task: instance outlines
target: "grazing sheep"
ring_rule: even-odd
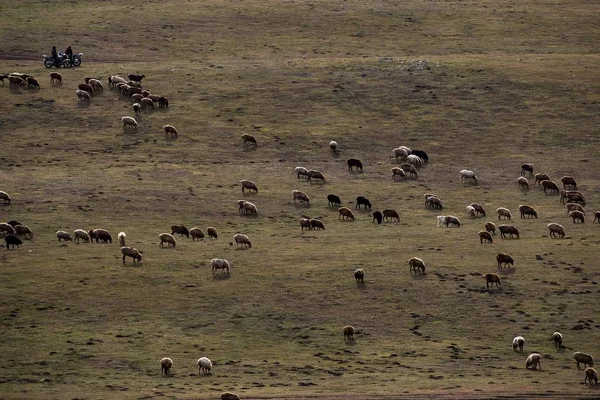
[[[487,232],[491,232],[491,234],[495,235],[496,229],[496,225],[492,222],[486,222],[484,226],[484,227]]]
[[[535,178],[534,185],[539,184],[545,180],[551,181],[548,175],[544,173],[537,173],[539,174],[535,174]]]
[[[51,74],[50,72],[50,80],[51,84],[62,84],[62,76],[60,73],[56,72],[52,72]]]
[[[594,362],[593,357],[589,354],[584,353],[580,352],[574,352],[573,356],[577,363],[577,369],[581,369],[579,364],[584,364],[584,368],[589,366],[593,367]]]
[[[498,266],[498,269],[502,269],[502,264],[506,265],[507,268],[514,267],[514,261],[513,257],[508,254],[502,253],[498,253],[496,257],[497,262]]]
[[[298,199],[301,203],[305,203],[308,208],[310,205],[310,199],[306,193],[298,190],[293,190],[292,193],[293,201],[294,205]]]
[[[242,206],[244,213],[244,214],[257,215],[258,211],[257,212],[257,207],[253,203],[245,201],[242,205]]]
[[[11,88],[18,87],[22,87],[26,86],[26,82],[25,79],[21,78],[21,77],[9,75],[8,77],[9,83],[9,87]]]
[[[383,220],[383,215],[381,212],[377,211],[375,211],[372,215],[373,219],[372,221],[373,223],[378,222],[376,223],[381,224]]]
[[[4,79],[8,79],[8,75],[0,75],[0,80],[4,86]]]
[[[518,347],[520,351],[523,352],[523,348],[525,343],[525,339],[521,336],[518,336],[513,339],[513,343],[512,343],[514,352],[515,350],[516,352]]]
[[[164,243],[167,243],[167,247],[176,247],[176,241],[173,235],[168,233],[161,233],[159,236],[160,244],[159,242],[159,247],[164,247]]]
[[[210,263],[213,275],[214,275],[215,271],[218,270],[223,270],[223,273],[225,273],[229,274],[231,266],[229,262],[225,259],[218,259],[216,258],[211,260],[211,263]]]
[[[142,258],[142,256],[140,252],[136,249],[132,247],[126,246],[121,247],[122,256],[123,263],[127,262],[125,260],[126,257],[132,257],[135,265],[136,261],[141,262]]]
[[[408,163],[415,166],[416,167],[421,167],[423,160],[419,157],[413,154],[409,154],[406,159],[407,163]]]
[[[552,340],[554,341],[555,347],[557,350],[561,347],[563,339],[563,338],[562,334],[558,332],[554,332],[552,336]]]
[[[526,361],[526,369],[530,369],[531,368],[535,371],[539,365],[540,370],[542,369],[541,366],[540,359],[541,361],[541,355],[537,353],[533,353],[528,356],[528,357]]]
[[[501,238],[505,239],[507,234],[509,238],[511,238],[515,235],[518,240],[519,238],[519,232],[514,226],[510,225],[506,225],[502,224],[504,225],[499,225],[498,228],[501,234]]]
[[[168,98],[164,97],[165,96],[160,96],[158,99],[158,104],[159,108],[167,108],[169,107],[169,103]]]
[[[312,179],[317,180],[324,182],[326,182],[326,180],[324,176],[320,171],[314,170],[308,170],[307,174],[308,178],[309,181],[314,180]]]
[[[248,248],[252,248],[252,244],[248,236],[243,234],[237,233],[233,237],[236,244],[236,248],[240,244],[242,248],[246,247]]]
[[[333,154],[337,153],[337,148],[338,144],[337,142],[332,140],[329,144],[330,150]]]
[[[13,247],[14,250],[15,246],[18,248],[23,242],[17,236],[11,235],[10,235],[5,236],[6,247],[8,251],[10,247],[11,244]]]
[[[441,215],[440,215],[436,217],[437,221],[437,225],[436,225],[438,228],[442,226],[445,222],[445,217],[447,216]]]
[[[183,225],[175,225],[171,226],[171,235],[178,234],[179,234],[180,237],[186,236],[186,238],[189,238],[190,235],[188,229]]]
[[[160,360],[161,372],[161,376],[165,375],[168,376],[171,368],[172,368],[173,364],[173,361],[169,358],[163,358]]]
[[[510,211],[507,209],[503,207],[500,207],[496,209],[496,211],[498,215],[498,220],[501,220],[503,216],[504,218],[505,219],[510,220],[512,219],[512,215]]]
[[[401,160],[406,160],[409,154],[405,149],[401,148],[396,148],[394,149],[393,150],[393,154],[396,161]]]
[[[486,215],[485,209],[480,204],[476,203],[471,203],[469,206],[474,208],[477,216],[481,215],[483,217],[487,216]]]
[[[241,138],[243,141],[243,145],[244,147],[252,145],[257,146],[257,142],[255,137],[253,135],[247,134],[243,134],[242,133]]]
[[[178,136],[178,132],[175,127],[174,127],[171,125],[166,125],[162,127],[165,134],[165,136],[172,137],[176,137]]]
[[[416,179],[418,178],[418,174],[415,166],[411,164],[407,163],[404,163],[400,165],[400,167],[406,174],[410,174],[410,176]]]
[[[304,178],[308,179],[308,169],[299,166],[295,168],[295,171],[297,174],[298,179]]]
[[[517,181],[518,184],[521,189],[529,189],[529,184],[528,180],[524,177],[523,178],[522,176],[518,178]]]
[[[426,208],[431,209],[443,209],[444,205],[440,198],[436,196],[432,195],[426,195],[425,202],[425,204]]]
[[[360,209],[360,206],[363,205],[365,210],[368,208],[370,210],[372,207],[371,203],[366,197],[362,196],[358,196],[356,199],[356,203],[355,207],[356,209]]]
[[[136,82],[141,82],[145,75],[141,74],[142,75],[134,74],[128,74],[129,81],[130,80]]]
[[[451,216],[445,216],[444,219],[444,224],[447,228],[448,227],[451,225],[458,227],[460,227],[461,223],[459,219],[457,217],[453,216],[449,215]]]
[[[301,231],[304,231],[305,227],[308,230],[312,230],[312,226],[311,223],[310,218],[302,218],[301,220],[300,218]]]
[[[30,238],[28,239],[33,239],[33,233],[29,227],[24,225],[17,225],[13,227],[15,232],[16,236],[24,236],[25,239]]]
[[[422,161],[424,163],[428,163],[428,156],[426,152],[421,150],[412,150],[412,155],[418,156]]]
[[[484,241],[490,242],[488,243],[493,243],[493,239],[490,233],[486,231],[479,231],[478,233],[480,240],[481,245]]]
[[[136,93],[131,95],[131,100],[135,103],[139,104],[139,103],[144,96],[138,93]],[[141,104],[140,107],[141,109]]]
[[[338,219],[346,220],[348,219],[355,220],[355,217],[351,210],[345,207],[340,207],[338,210],[339,214]]]
[[[14,228],[11,224],[5,223],[0,223],[0,232],[5,233],[3,234],[13,235],[15,234],[15,230]]]
[[[398,222],[400,222],[399,217],[399,215],[395,210],[391,209],[384,209],[383,211],[382,209],[383,221],[388,220],[390,219],[395,220]]]
[[[537,220],[538,216],[537,212],[533,207],[526,205],[519,205],[518,210],[519,208],[520,216],[521,218],[530,217],[535,217]]]
[[[40,89],[40,85],[36,78],[31,77],[27,77],[26,79],[27,87],[30,88],[35,88]]]
[[[244,206],[245,200],[237,200],[238,210],[240,214],[245,213]]]
[[[123,129],[126,130],[132,129],[133,130],[137,130],[138,124],[136,120],[133,117],[125,116],[121,118],[123,125]]]
[[[426,266],[422,259],[416,257],[412,257],[408,262],[409,266],[409,271],[412,275],[413,271],[415,274],[419,272],[424,275],[426,272],[425,273]]]
[[[392,177],[393,181],[397,177],[404,179],[406,178],[406,174],[404,170],[402,168],[394,167],[395,168],[391,168],[392,173]]]
[[[3,204],[11,204],[12,200],[10,195],[7,193],[3,191],[0,191],[0,200],[4,201],[3,202]]]
[[[240,400],[240,396],[235,393],[229,392],[225,392],[221,394],[220,399],[223,400]]]
[[[498,288],[501,283],[500,276],[494,273],[487,273],[483,275],[483,277],[486,281],[486,288],[490,289],[489,288],[491,283],[492,289],[495,283]]]
[[[57,231],[56,234],[57,237],[59,242],[64,241],[64,242],[69,241],[73,242],[73,238],[72,237],[68,232],[62,231]]]
[[[317,219],[310,219],[310,224],[312,229],[315,230],[325,230],[325,228],[324,224],[321,220]]]
[[[476,218],[476,212],[475,208],[471,206],[467,206],[466,208],[467,214],[469,218]]]
[[[140,99],[140,103],[143,109],[148,111],[154,109],[154,103],[151,98],[146,97],[142,97],[144,98]]]
[[[96,79],[90,79],[87,83],[91,86],[94,91],[101,91],[103,90],[103,86],[100,80]]]
[[[585,204],[586,200],[584,196],[578,191],[569,191],[561,190],[560,193],[560,199],[561,203],[565,204],[567,202],[571,202],[581,204]]]
[[[146,90],[141,90],[138,92],[144,96],[144,97],[149,98],[150,94],[151,95],[150,91]]]
[[[141,105],[137,102],[133,104],[132,107],[135,115],[141,115]]]
[[[97,243],[112,243],[112,237],[108,231],[103,229],[93,229],[88,232],[92,244],[95,238],[96,242]]]
[[[23,224],[15,220],[10,220],[12,221],[8,221],[8,225],[9,225],[14,228],[17,225],[23,225]]]
[[[336,195],[330,194],[327,196],[328,202],[328,206],[331,207],[339,207],[342,203],[340,197]]]
[[[348,171],[353,171],[355,167],[358,171],[363,172],[363,166],[361,161],[357,159],[351,158],[347,160]]]
[[[585,374],[584,385],[585,385],[589,382],[589,386],[593,385],[592,384],[592,379],[597,385],[598,383],[598,372],[593,368],[589,367],[584,370]]]
[[[574,178],[570,176],[565,176],[561,178],[561,180],[564,189],[570,188],[571,189],[577,189],[577,184]]]
[[[78,89],[87,92],[90,96],[93,94],[93,90],[92,86],[86,83],[84,83],[78,85]]]
[[[354,335],[355,331],[354,327],[350,326],[351,325],[347,325],[343,327],[343,331],[344,341],[348,340],[349,341],[354,341]]]
[[[354,272],[354,276],[357,284],[364,284],[364,277],[365,273],[363,269],[356,269]]]
[[[552,195],[553,192],[554,193],[558,194],[559,193],[559,189],[556,183],[552,181],[546,180],[545,180],[541,182],[545,195],[547,192],[548,189]]]
[[[201,357],[197,362],[198,368],[198,373],[210,374],[212,369],[212,361],[205,357]]]
[[[460,171],[460,181],[463,182],[467,183],[468,182],[476,184],[478,183],[478,179],[474,172],[472,171],[464,169]]]
[[[573,223],[577,223],[578,220],[580,223],[584,223],[585,221],[585,215],[580,211],[576,211],[578,210],[574,211],[569,212],[569,216],[573,219]]]
[[[206,236],[205,235],[202,229],[198,227],[194,227],[189,230],[189,234],[192,238],[193,242],[194,241],[197,239],[202,239]]]
[[[78,103],[89,103],[91,99],[91,97],[89,93],[85,91],[81,90],[76,90],[76,92]]]
[[[89,243],[90,241],[90,237],[88,233],[84,230],[80,229],[76,229],[74,232],[75,242],[80,243],[80,242],[82,239],[85,243]]]
[[[240,182],[242,186],[242,191],[245,195],[245,190],[252,191],[253,191],[256,193],[258,193],[258,189],[256,184],[252,181],[248,180],[243,180]]]
[[[120,246],[122,247],[126,246],[125,240],[126,238],[126,234],[124,232],[120,232],[118,235],[118,238]]]
[[[207,234],[209,238],[218,238],[218,233],[216,229],[217,228],[212,227],[208,227],[207,230]]]
[[[598,221],[600,224],[600,211],[596,211],[594,214],[594,218],[593,223],[596,221]]]
[[[563,226],[559,224],[555,223],[551,223],[547,225],[547,226],[549,230],[549,236],[552,237],[556,238],[557,234],[560,238],[565,238],[565,230]]]
[[[530,163],[526,163],[521,165],[521,175],[525,175],[525,171],[529,173],[529,175],[533,175],[533,165],[529,164]]]

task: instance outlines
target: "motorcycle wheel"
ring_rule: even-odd
[[[62,65],[63,67],[68,68],[72,67],[72,64],[70,60],[68,59],[64,59]]]
[[[73,59],[73,66],[77,66],[76,67],[81,65],[81,58],[77,57]]]
[[[44,66],[47,68],[52,68],[54,65],[54,61],[50,59],[45,59],[44,62]]]

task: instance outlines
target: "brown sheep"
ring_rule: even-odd
[[[31,229],[27,226],[23,225],[17,225],[13,227],[15,228],[14,229],[16,236],[22,236],[26,239],[33,239],[33,233]]]
[[[425,204],[426,208],[431,209],[443,209],[444,205],[440,198],[436,196],[432,195],[426,197]]]
[[[145,75],[141,74],[129,74],[128,76],[129,80],[137,82],[141,82]]]
[[[525,175],[525,171],[529,173],[529,175],[533,175],[533,165],[532,165],[528,163],[524,163],[521,167],[521,175]]]
[[[547,190],[549,190],[551,194],[554,193],[558,194],[559,193],[559,189],[556,183],[552,181],[546,180],[545,180],[541,182],[542,188],[543,186],[544,193],[547,193]]]
[[[400,168],[396,167],[395,167],[391,169],[392,173],[392,178],[393,180],[397,177],[404,179],[406,178],[406,174],[404,170]]]
[[[519,238],[519,232],[514,226],[510,225],[499,225],[498,228],[501,234],[501,238],[506,238],[506,234],[510,238],[512,238],[514,234],[518,240]]]
[[[585,374],[584,385],[585,385],[589,382],[589,386],[591,386],[593,380],[595,384],[598,384],[598,373],[594,368],[590,367],[589,367],[584,370]]]
[[[580,192],[576,191],[567,191],[561,190],[560,193],[561,197],[560,199],[561,203],[565,204],[567,202],[571,202],[581,204],[585,204],[586,200],[584,196]]]
[[[240,396],[235,393],[229,392],[225,392],[221,394],[220,399],[223,400],[240,400]]]
[[[18,87],[22,87],[26,86],[26,80],[20,77],[9,75],[11,76],[8,76],[9,83],[9,87],[11,88]]]
[[[348,168],[349,171],[353,171],[355,167],[358,171],[363,172],[363,166],[361,161],[357,159],[352,158],[347,160],[347,164]]]
[[[490,283],[492,287],[493,288],[494,283],[498,288],[501,284],[500,276],[494,273],[487,273],[483,275],[483,277],[486,281],[486,288],[490,289]]]
[[[541,365],[540,361],[541,359],[541,355],[537,353],[533,353],[528,356],[528,357],[526,361],[526,367],[527,369],[532,368],[533,370],[537,370],[538,365],[541,371]]]
[[[218,238],[218,233],[216,229],[217,228],[212,227],[208,227],[207,230],[207,234],[209,238]]]
[[[532,207],[527,205],[521,205],[517,208],[519,209],[521,218],[530,217],[535,217],[537,220],[538,216],[537,211]]]
[[[573,223],[577,223],[578,220],[580,223],[584,223],[585,221],[585,215],[580,211],[575,210],[570,212],[569,215],[573,220]]]
[[[144,96],[138,93],[136,93],[131,95],[131,100],[136,103],[139,103]]]
[[[164,375],[168,376],[171,368],[172,368],[173,364],[173,361],[169,358],[164,358],[160,360],[161,370],[161,377],[164,373]]]
[[[51,74],[50,72],[50,80],[51,84],[62,84],[62,76],[60,73],[56,72],[52,72]]]
[[[550,179],[548,175],[543,173],[539,173],[535,175],[535,180],[534,185],[538,184],[539,183],[541,184],[542,181],[547,180],[549,181]]]
[[[356,269],[354,272],[354,276],[357,284],[364,284],[364,277],[365,273],[363,269]]]
[[[426,266],[422,259],[416,257],[412,257],[408,262],[409,266],[409,271],[412,275],[413,271],[415,274],[419,272],[424,275],[426,272],[425,273]]]
[[[78,89],[81,90],[88,92],[90,95],[90,97],[93,93],[93,89],[91,85],[83,83],[78,85]]]
[[[164,125],[163,128],[165,135],[165,136],[172,137],[176,137],[178,136],[178,132],[175,127],[174,127],[171,125]],[[142,100],[144,100],[143,98]]]
[[[585,210],[582,205],[581,205],[577,203],[571,203],[567,202],[565,206],[567,210],[567,213],[569,213],[576,210],[581,212],[584,214],[585,214]]]
[[[140,103],[142,107],[142,109],[149,110],[155,109],[154,108],[154,103],[151,99],[147,97],[143,97],[140,101]]]
[[[406,174],[410,174],[411,177],[418,178],[418,174],[415,166],[411,164],[407,163],[404,163],[400,165],[400,167]]]
[[[354,341],[354,335],[355,331],[354,327],[350,326],[351,325],[347,325],[343,327],[343,329],[344,341],[348,340],[349,341]]]
[[[190,234],[189,235],[189,230],[183,225],[172,225],[171,228],[171,235],[178,234],[179,234],[180,237],[186,236],[186,238],[189,238]]]
[[[570,188],[571,189],[577,189],[577,184],[574,178],[570,176],[565,176],[561,178],[561,180],[564,189]]]
[[[594,218],[593,223],[597,221],[600,223],[600,211],[596,211],[594,214]]]
[[[76,92],[78,103],[90,103],[91,98],[90,94],[86,91],[82,90],[76,90]]]
[[[500,207],[496,209],[496,211],[498,215],[498,220],[499,220],[503,219],[500,217],[504,217],[504,219],[512,220],[512,216],[511,211],[503,207]]]
[[[163,96],[161,96],[160,98],[159,96],[158,102],[159,108],[168,108],[169,106],[169,102],[167,98]]]
[[[310,219],[310,224],[312,229],[315,230],[325,230],[325,228],[324,224],[321,220],[317,219]]]
[[[496,258],[498,265],[498,269],[502,269],[502,264],[506,265],[507,268],[514,267],[514,259],[508,254],[502,253],[498,253],[496,257]]]
[[[197,239],[201,240],[205,238],[205,236],[204,232],[201,228],[197,227],[194,227],[189,230],[190,237],[191,236],[193,241],[195,241]]]
[[[484,241],[490,242],[488,243],[493,243],[493,239],[489,232],[485,231],[479,231],[478,233],[480,240],[481,245]]]
[[[491,233],[491,234],[495,235],[496,229],[496,225],[492,222],[486,222],[484,226],[484,227],[486,231]]]
[[[480,204],[476,203],[471,203],[469,206],[474,208],[477,215],[482,215],[480,216],[485,217],[486,215],[486,213],[484,209]]]
[[[40,87],[40,85],[36,78],[30,77],[26,77],[27,87],[31,88],[35,88],[39,89]]]
[[[241,138],[243,141],[243,145],[244,147],[252,145],[255,146],[257,146],[257,142],[254,136],[249,134],[243,134],[242,133]]]
[[[383,209],[382,212],[383,220],[390,220],[388,219],[396,220],[398,223],[399,221],[399,215],[395,210],[389,209]]]
[[[457,217],[453,216],[445,216],[443,220],[443,224],[447,227],[448,227],[451,225],[453,225],[457,227],[460,227],[461,223],[459,219]]]
[[[549,236],[552,237],[556,238],[557,234],[560,238],[565,238],[565,230],[563,226],[559,224],[555,223],[551,223],[547,225],[547,226],[549,230]]]
[[[584,353],[580,352],[576,352],[572,354],[577,363],[577,369],[581,369],[579,364],[584,364],[584,368],[585,368],[589,365],[591,368],[594,364],[594,361],[592,356],[589,354]]]
[[[355,220],[355,217],[351,210],[346,207],[341,207],[338,209],[339,215],[338,219],[343,219],[341,220],[348,219]]]
[[[302,218],[301,220],[300,218],[301,231],[304,231],[305,227],[308,230],[312,230],[311,220],[308,218]]]

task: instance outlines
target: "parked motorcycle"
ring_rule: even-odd
[[[73,66],[77,66],[81,65],[83,53],[79,53],[73,54],[73,60],[71,61],[67,55],[59,51],[57,59],[56,61],[52,56],[43,55],[44,65],[47,68],[53,68],[51,67],[61,68],[59,67],[69,68]]]

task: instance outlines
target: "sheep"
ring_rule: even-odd
[[[240,214],[245,213],[244,207],[243,204],[247,201],[243,200],[237,200],[238,210]]]
[[[90,239],[90,240],[93,244],[94,238],[96,241],[96,243],[112,243],[112,237],[108,231],[103,229],[95,229],[88,231],[88,232]]]
[[[332,153],[336,154],[337,152],[337,148],[338,144],[337,142],[332,140],[329,144],[330,150]]]
[[[513,344],[512,342],[513,347],[513,351],[517,352],[517,348],[519,348],[520,351],[523,352],[523,348],[525,343],[525,339],[521,336],[518,336],[513,339]]]
[[[202,239],[206,236],[205,235],[202,229],[198,227],[194,227],[189,230],[189,234],[192,238],[193,242],[194,241],[197,239]]]
[[[426,272],[425,273],[426,266],[422,259],[416,257],[412,257],[408,262],[409,266],[409,271],[412,275],[413,271],[415,274],[419,272],[424,275]]]
[[[127,246],[125,246],[121,247],[122,256],[123,263],[127,262],[125,260],[126,257],[131,257],[133,258],[133,262],[135,265],[136,261],[141,262],[142,258],[142,256],[140,252],[135,248]]]
[[[118,237],[119,243],[121,247],[122,247],[126,246],[125,239],[126,239],[126,235],[125,232],[120,232],[117,237]]]
[[[257,146],[257,142],[255,137],[253,135],[247,134],[243,134],[242,133],[241,138],[243,141],[243,146],[246,147],[252,145]]]
[[[14,228],[16,236],[24,236],[25,239],[30,238],[28,239],[33,239],[33,233],[31,229],[27,226],[23,225],[15,225]]]
[[[350,325],[346,325],[347,326],[344,326],[342,332],[343,330],[344,341],[348,340],[349,341],[354,341],[354,337],[355,329]]]
[[[571,211],[569,214],[569,218],[570,217],[573,219],[573,223],[577,223],[576,221],[583,223],[585,222],[585,215],[580,211]]]
[[[496,227],[496,225],[492,222],[486,222],[484,226],[486,232],[490,232],[494,235],[495,235]]]
[[[576,191],[569,191],[561,190],[560,193],[560,199],[561,203],[565,204],[567,202],[579,203],[580,204],[585,204],[586,200],[584,196],[580,192]]]
[[[381,224],[383,220],[383,214],[379,211],[375,211],[372,215],[373,219],[372,221],[373,223],[378,222],[376,223]]]
[[[151,99],[147,97],[142,97],[144,98],[140,99],[140,103],[142,107],[142,109],[144,109],[148,111],[154,109],[154,103]]]
[[[407,154],[408,155],[412,154],[412,150],[408,147],[404,146],[400,146],[397,148],[404,150]]]
[[[168,98],[167,98],[164,96],[160,96],[158,100],[158,104],[159,108],[167,108],[169,107],[169,103]]]
[[[537,183],[541,184],[542,181],[547,180],[549,181],[550,179],[548,175],[544,173],[537,173],[539,174],[535,174],[535,178],[534,185],[539,184]]]
[[[560,238],[565,238],[565,230],[563,226],[559,224],[555,223],[551,223],[547,225],[547,227],[549,231],[549,236],[552,237],[556,238],[557,234]]]
[[[142,75],[134,74],[128,74],[128,76],[129,80],[137,82],[141,82],[145,75],[141,74]]]
[[[415,166],[411,164],[405,163],[404,163],[400,165],[400,167],[406,174],[410,174],[410,176],[416,179],[418,178],[418,174]]]
[[[0,200],[4,201],[3,202],[3,204],[11,204],[12,200],[11,196],[7,193],[3,191],[0,191]]]
[[[405,149],[401,148],[397,148],[393,149],[393,155],[397,162],[398,159],[405,160],[408,156],[409,154]]]
[[[453,225],[457,227],[460,227],[461,223],[459,219],[457,217],[453,216],[449,215],[451,216],[445,216],[444,219],[444,224],[447,228],[448,227],[451,225]]]
[[[594,218],[593,223],[597,220],[600,224],[600,211],[596,211],[594,214]]]
[[[506,225],[502,224],[504,225],[499,225],[498,228],[501,234],[501,238],[506,238],[506,234],[510,238],[512,238],[514,234],[518,240],[520,238],[519,233],[519,232],[514,226],[510,225]]]
[[[198,374],[204,373],[205,374],[210,374],[212,369],[212,361],[205,357],[201,357],[197,362],[198,368]]]
[[[8,225],[9,225],[14,228],[17,225],[23,225],[22,223],[15,220],[10,220],[12,221],[8,221]]]
[[[307,169],[304,167],[298,166],[300,167],[296,167],[295,170],[298,179],[304,178],[308,179],[308,169]]]
[[[339,219],[345,220],[350,219],[354,221],[355,219],[355,217],[351,210],[345,207],[340,207],[338,210],[339,215],[338,218]]]
[[[141,115],[141,105],[137,102],[133,104],[132,107],[135,115]]]
[[[0,75],[0,81],[2,81],[3,86],[4,84],[4,79],[8,79],[8,75]]]
[[[529,217],[533,217],[537,219],[538,217],[537,211],[532,207],[527,205],[519,205],[518,209],[519,209],[521,219],[522,218]]]
[[[5,236],[6,247],[8,251],[10,247],[11,244],[13,247],[14,250],[15,246],[18,248],[23,242],[17,236],[11,235],[10,235]]]
[[[212,227],[208,227],[207,230],[207,234],[209,238],[218,238],[218,233],[216,229],[217,228]]]
[[[315,230],[325,230],[325,228],[324,224],[321,220],[317,219],[310,219],[310,224],[312,229]]]
[[[3,232],[4,234],[13,235],[15,234],[15,230],[13,226],[7,223],[0,223],[0,232]]]
[[[510,220],[512,219],[512,215],[510,211],[507,209],[503,207],[500,207],[496,209],[496,211],[498,216],[498,220],[501,220],[503,216],[504,218],[505,219]]]
[[[598,372],[593,368],[589,367],[585,369],[585,373],[584,386],[589,380],[589,384],[591,387],[592,383],[592,379],[597,385],[598,383]]]
[[[180,237],[186,236],[186,238],[189,238],[190,235],[188,229],[183,225],[172,225],[171,228],[171,235],[178,234],[179,234]]]
[[[559,189],[556,183],[552,181],[548,180],[545,180],[541,182],[541,184],[542,186],[545,194],[547,194],[547,190],[549,190],[551,194],[554,193],[558,194],[559,193]]]
[[[342,203],[340,197],[336,195],[330,194],[327,197],[329,207],[339,207]]]
[[[245,214],[256,215],[258,213],[256,205],[253,204],[253,203],[245,201],[242,205],[243,210]]]
[[[9,75],[8,77],[9,83],[9,87],[12,88],[17,87],[26,86],[26,82],[25,79],[22,78],[17,76],[13,76]]]
[[[178,132],[176,128],[171,125],[166,125],[162,127],[165,134],[165,136],[172,137],[176,137],[178,136]]]
[[[314,180],[312,179],[317,180],[324,182],[326,182],[326,180],[324,176],[320,171],[314,170],[308,170],[307,174],[308,178],[309,181]]]
[[[437,223],[437,225],[436,225],[438,228],[442,226],[445,222],[445,217],[447,217],[443,215],[439,215],[436,217]]]
[[[236,244],[236,246],[240,245],[243,247],[241,248],[245,247],[252,248],[252,243],[247,235],[236,233],[233,237],[234,240]]]
[[[173,364],[173,363],[172,359],[168,358],[165,357],[160,360],[161,372],[161,376],[165,375],[168,376],[171,368],[172,368]]]
[[[443,203],[439,197],[432,195],[428,195],[425,200],[425,204],[426,208],[431,209],[441,209],[445,208]]]
[[[112,76],[109,76],[108,79],[109,82],[109,86],[115,86],[120,83],[127,83],[127,82],[123,77],[116,75]]]
[[[86,83],[82,83],[84,84],[78,84],[78,89],[84,91],[89,92],[87,93],[91,96],[93,94],[93,90],[92,86]]]
[[[88,233],[84,230],[80,229],[75,229],[74,232],[75,242],[80,243],[81,239],[82,240],[86,243],[89,243],[90,241],[90,237]]]
[[[428,163],[428,156],[426,152],[421,150],[412,150],[412,154],[419,157],[422,161],[424,163]]]
[[[356,269],[354,272],[354,277],[357,284],[364,284],[364,279],[365,271],[362,269]]]
[[[561,347],[563,339],[563,338],[562,334],[558,332],[554,332],[552,336],[552,340],[554,341],[555,347],[557,350]]]
[[[253,191],[256,193],[258,193],[258,189],[256,184],[252,181],[248,180],[242,180],[240,182],[242,186],[242,191],[245,195],[245,190],[252,191]]]
[[[229,392],[225,392],[221,394],[220,399],[223,400],[240,400],[240,396],[235,393]]]
[[[57,231],[56,234],[57,238],[59,242],[64,241],[64,242],[69,241],[73,242],[73,238],[72,237],[68,232],[62,231]]]
[[[584,368],[590,366],[588,367],[593,367],[594,362],[593,357],[589,354],[584,353],[580,352],[574,352],[573,356],[577,363],[577,369],[580,370],[580,364],[584,364]]]
[[[498,269],[502,269],[502,264],[506,265],[509,269],[511,265],[512,266],[514,267],[514,261],[513,257],[508,254],[502,253],[498,253],[496,257],[497,262],[498,266]]]
[[[498,288],[501,283],[500,276],[494,273],[487,273],[483,275],[483,277],[486,281],[486,288],[490,289],[490,283],[492,287],[493,288],[494,283]]]
[[[526,361],[526,369],[530,369],[531,368],[535,371],[539,365],[540,370],[542,369],[541,366],[540,359],[541,361],[541,355],[537,353],[533,353],[528,356],[528,357]]]
[[[564,189],[567,189],[567,187],[571,189],[577,189],[577,184],[574,178],[570,176],[563,176],[561,179],[562,184]]]
[[[144,97],[149,98],[150,94],[151,95],[150,91],[146,90],[139,90],[138,94],[139,93],[142,94]]]
[[[480,231],[479,230],[478,235],[480,239],[480,243],[483,244],[484,241],[486,241],[490,243],[493,243],[493,239],[490,233],[486,231]]]
[[[140,82],[133,81],[129,80],[127,83],[129,86],[137,88],[142,89],[142,86]]]
[[[92,88],[95,91],[101,91],[103,90],[103,86],[100,80],[96,79],[90,79],[88,82],[88,83]]]
[[[27,87],[30,88],[35,88],[40,89],[40,85],[36,78],[31,77],[27,77],[26,79]]]
[[[533,165],[532,165],[528,163],[525,163],[521,165],[521,175],[525,175],[525,171],[529,173],[529,175],[533,175]]]
[[[308,208],[310,205],[310,199],[308,195],[304,192],[297,190],[293,190],[292,193],[293,203],[295,204],[298,199],[301,203],[305,203]]]
[[[476,203],[471,203],[469,206],[474,208],[477,216],[481,215],[483,217],[487,216],[486,215],[485,209],[480,204]]]
[[[50,80],[51,84],[62,84],[62,76],[60,73],[56,72],[51,72],[50,75]]]
[[[420,157],[417,156],[413,154],[409,154],[406,159],[407,163],[408,163],[416,167],[420,167],[421,166],[423,162]]]
[[[466,208],[467,214],[469,218],[476,218],[476,213],[475,208],[471,206],[467,206]]]
[[[305,227],[308,230],[312,230],[312,227],[310,218],[301,218],[300,221],[301,231],[304,231]]]
[[[517,181],[518,184],[521,189],[529,189],[529,182],[526,178],[521,176],[521,177],[518,178]]]
[[[463,182],[470,182],[476,184],[478,183],[478,179],[474,172],[472,171],[464,169],[460,171],[460,181]]]
[[[391,168],[392,175],[392,179],[395,180],[397,176],[398,177],[402,179],[406,179],[406,175],[405,171],[401,168],[395,167],[393,168]]]
[[[355,207],[356,209],[360,209],[360,206],[363,205],[366,211],[367,207],[370,210],[372,207],[371,203],[366,197],[362,196],[358,196],[356,199],[356,203]]]
[[[229,262],[225,259],[218,259],[216,258],[211,260],[211,263],[210,263],[213,275],[214,275],[215,271],[218,270],[223,270],[223,272],[229,274],[231,266]]]
[[[139,104],[139,103],[144,96],[138,93],[136,93],[131,95],[131,100],[135,103]],[[141,104],[140,107],[141,109]]]
[[[399,215],[395,210],[391,209],[385,209],[381,211],[381,212],[383,216],[383,220],[388,220],[390,219],[395,220],[398,222],[400,222],[399,217]]]
[[[351,158],[347,160],[348,171],[353,171],[355,167],[358,171],[363,172],[363,167],[362,162],[358,159]]]
[[[78,103],[89,103],[91,99],[91,97],[89,93],[85,91],[81,90],[76,90],[76,92]]]
[[[129,129],[136,131],[138,126],[138,123],[133,117],[125,116],[121,118],[123,125],[123,129],[126,130],[131,130]]]
[[[159,247],[164,247],[164,243],[167,243],[167,247],[176,247],[176,241],[173,235],[168,233],[161,233],[159,236],[160,244],[159,242]]]

